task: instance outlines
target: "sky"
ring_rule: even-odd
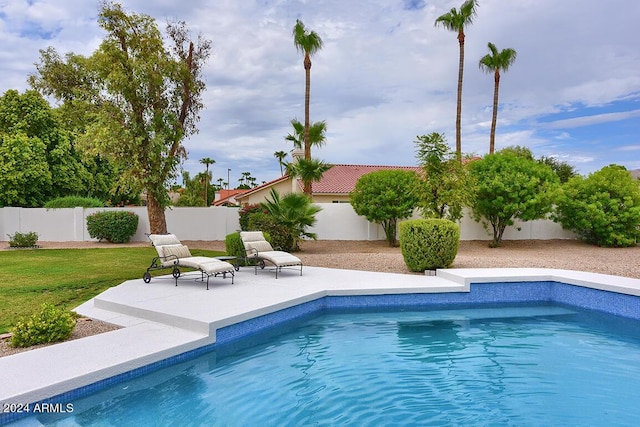
[[[434,25],[435,18],[462,4],[463,0],[182,0],[121,0],[127,12],[151,15],[163,30],[168,21],[185,20],[195,39],[198,33],[212,41],[212,53],[203,70],[206,84],[198,133],[183,142],[190,155],[183,168],[194,174],[205,170],[199,159],[212,158],[213,181],[229,177],[232,189],[246,171],[260,184],[280,177],[280,167],[273,153],[294,148],[284,139],[291,131],[290,119],[304,120],[304,56],[293,46],[292,30],[297,18],[322,38],[325,46],[312,57],[310,120],[327,122],[326,145],[313,151],[313,157],[335,164],[416,166],[415,137],[433,132],[443,133],[450,146],[455,149],[456,94],[459,53],[457,34]],[[613,163],[640,170],[640,2],[636,0],[480,0],[474,22],[466,30],[462,119],[462,152],[482,156],[488,152],[494,89],[493,74],[482,72],[477,63],[489,51],[486,43],[517,50],[517,59],[501,78],[495,149],[516,145],[528,147],[536,157],[551,156],[572,165],[583,176]],[[39,60],[39,50],[52,46],[61,54],[69,52],[90,56],[106,35],[97,24],[98,0],[0,0],[0,92],[29,89],[27,78]]]

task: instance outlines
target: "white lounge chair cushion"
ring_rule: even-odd
[[[159,247],[157,246],[174,245],[180,245],[181,243],[175,234],[149,234],[149,238],[154,246]]]
[[[287,252],[281,251],[266,251],[258,253],[258,257],[267,260],[276,266],[281,267],[302,265],[301,260],[297,257]]]
[[[214,258],[197,256],[196,257],[182,258],[180,260],[180,266],[190,267],[192,268],[199,269],[210,275],[218,273],[233,272],[234,270],[233,265],[225,261],[222,261]]]
[[[171,245],[157,246],[157,250],[160,256],[164,258],[171,257],[169,256],[174,256],[178,258],[187,258],[192,256],[187,246],[179,244],[175,245]],[[159,253],[162,252],[162,254]]]

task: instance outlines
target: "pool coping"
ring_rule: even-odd
[[[372,297],[409,301],[420,295],[469,294],[472,284],[496,284],[493,289],[519,283],[563,283],[589,289],[640,297],[640,279],[566,270],[529,268],[457,269],[438,269],[436,276],[384,273],[305,267],[304,275],[300,276],[292,271],[281,273],[276,280],[272,273],[265,271],[255,275],[252,269],[244,269],[236,275],[235,285],[220,278],[212,279],[211,289],[206,291],[203,284],[186,279],[175,286],[173,279],[154,278],[151,284],[145,284],[141,279],[129,281],[106,291],[76,309],[82,315],[124,326],[119,330],[0,358],[0,410],[10,403],[27,404],[51,398],[73,398],[73,391],[110,381],[124,381],[128,372],[137,375],[147,367],[161,367],[163,363],[175,363],[174,358],[203,351],[217,342],[218,333],[233,330],[232,336],[220,337],[228,340],[253,330],[276,322],[289,314],[284,313],[327,297]],[[0,413],[0,425],[22,415]],[[640,309],[634,305],[630,308],[640,316]]]

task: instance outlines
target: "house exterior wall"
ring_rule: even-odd
[[[86,217],[98,211],[113,210],[125,210],[135,212],[139,217],[138,229],[131,241],[147,241],[146,233],[150,230],[146,208],[142,207],[122,208],[103,208],[37,209],[9,207],[0,209],[0,241],[9,241],[8,235],[17,232],[25,233],[34,231],[38,233],[40,241],[96,241],[89,236],[86,227]],[[222,241],[229,234],[239,229],[238,208],[232,207],[176,207],[165,210],[168,231],[177,235],[181,240],[205,240]],[[316,233],[319,240],[383,240],[385,236],[381,226],[369,222],[363,217],[357,215],[349,203],[322,203],[318,204],[322,209],[316,216],[317,222],[309,231]],[[538,220],[526,222],[519,222],[505,231],[504,240],[549,239],[575,239],[576,235],[562,229],[560,225],[549,220]],[[460,223],[461,240],[491,240],[491,236],[467,214]],[[413,218],[420,218],[417,212]]]
[[[275,189],[281,195],[293,192],[292,191],[292,184],[295,182],[291,180],[285,180],[285,181],[277,183],[273,185],[256,191],[248,195],[241,196],[236,198],[239,199],[239,203],[252,205],[262,203],[269,196],[271,189]]]

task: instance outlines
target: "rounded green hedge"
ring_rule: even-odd
[[[113,243],[125,243],[129,242],[131,238],[137,231],[139,219],[138,215],[130,211],[101,211],[87,216],[87,230],[90,236],[101,241],[106,240]]]
[[[443,219],[418,219],[404,221],[399,224],[400,246],[407,267],[414,272],[418,272],[451,266],[457,254],[460,235],[459,225],[449,220]]]

